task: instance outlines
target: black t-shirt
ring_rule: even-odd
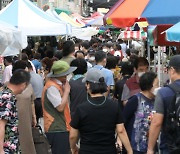
[[[123,123],[121,112],[117,100],[116,102],[110,99],[106,99],[106,101],[104,96],[100,97],[97,97],[93,98],[89,96],[89,102],[88,100],[78,106],[70,124],[72,127],[79,130],[80,134],[81,143],[80,148],[80,154],[114,154],[118,152],[116,152],[115,143],[115,132],[116,124],[119,124]]]
[[[121,109],[123,109],[124,106],[123,105],[121,99],[122,94],[124,86],[124,85],[126,82],[130,77],[131,76],[124,76],[122,80],[118,80],[115,85],[115,89],[114,93],[115,99],[116,97],[121,105]]]

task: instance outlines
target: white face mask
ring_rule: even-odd
[[[139,78],[146,72],[138,72],[138,76]]]
[[[108,52],[108,50],[104,48],[103,50],[104,52]]]
[[[156,88],[155,88],[152,93],[156,96],[160,88],[161,90],[161,87],[160,87]]]
[[[89,58],[89,61],[94,61],[95,60],[95,56],[94,58],[93,56]]]

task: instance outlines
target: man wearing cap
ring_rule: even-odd
[[[149,135],[148,151],[147,154],[154,154],[154,152],[153,150],[155,146],[156,142],[160,132],[162,126],[161,140],[160,145],[160,149],[162,154],[167,154],[171,153],[176,154],[172,152],[171,152],[167,145],[167,137],[168,135],[166,131],[167,125],[166,127],[167,116],[168,110],[172,101],[174,100],[175,92],[169,87],[164,87],[159,90],[155,99],[155,112],[157,112],[153,115],[153,119],[151,123]],[[180,86],[180,55],[175,55],[170,59],[169,66],[169,76],[172,84],[175,84],[177,87]],[[171,142],[175,142],[174,140]],[[171,126],[168,127],[172,127],[172,124]]]
[[[76,67],[70,67],[67,62],[59,60],[60,61],[55,61],[52,67],[51,72],[46,76],[50,79],[46,82],[44,89],[43,90],[42,99],[42,103],[44,118],[44,129],[50,144],[52,148],[52,153],[55,154],[68,154],[69,150],[69,132],[70,128],[69,123],[71,119],[70,116],[69,108],[68,103],[68,98],[70,90],[70,86],[67,80],[66,81],[66,77],[76,69]]]

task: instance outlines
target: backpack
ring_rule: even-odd
[[[169,105],[167,109],[166,119],[165,128],[166,135],[167,139],[168,148],[170,153],[175,154],[180,154],[180,86],[175,83],[173,83],[167,86],[171,89],[172,89],[175,94],[172,99],[172,100]]]

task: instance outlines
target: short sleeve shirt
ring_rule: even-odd
[[[119,107],[119,103],[110,99],[108,99],[104,102],[105,98],[104,97],[100,97],[92,98],[89,95],[89,100],[86,101],[78,106],[77,108],[70,124],[73,128],[78,129],[80,133],[81,143],[81,145],[80,152],[84,153],[88,152],[89,153],[95,153],[98,151],[99,154],[106,154],[104,153],[110,154],[114,153],[113,150],[115,150],[115,129],[117,124],[119,124],[123,123],[123,121],[121,113]],[[97,105],[92,105],[91,103],[95,104]]]
[[[13,95],[11,90],[6,87],[5,86],[0,95],[0,120],[6,120],[7,122],[5,128],[5,134],[3,147],[4,147],[5,154],[9,154],[13,153],[14,154],[18,153],[19,146],[18,133],[18,120],[16,104],[16,99],[14,95]]]
[[[94,68],[96,68],[100,70],[102,70],[103,73],[105,77],[105,81],[108,87],[109,86],[114,86],[114,79],[112,71],[107,69],[100,65],[95,65]]]

